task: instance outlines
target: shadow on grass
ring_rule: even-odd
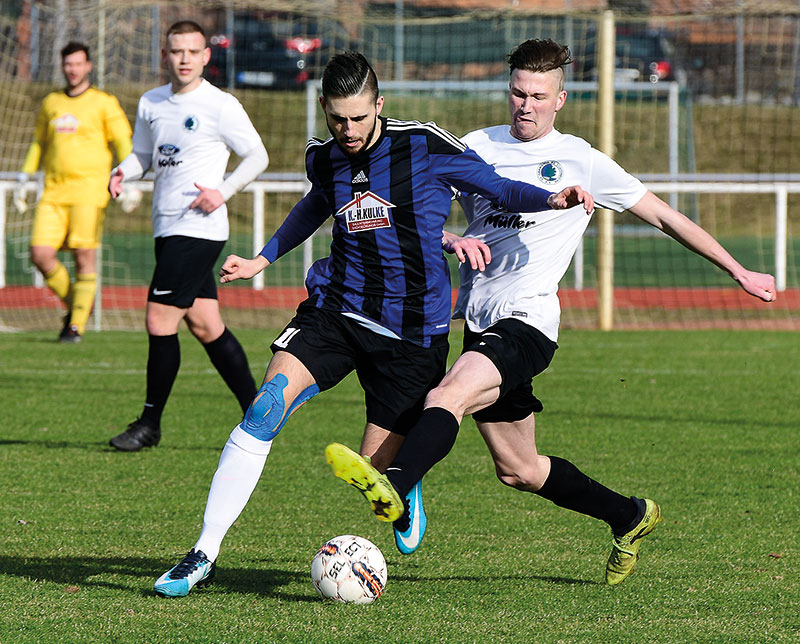
[[[522,574],[514,575],[500,575],[491,577],[470,575],[466,576],[451,575],[447,576],[434,576],[402,574],[393,574],[393,579],[402,582],[438,582],[461,581],[483,583],[496,580],[503,581],[510,581],[514,580],[521,581],[537,580],[545,582],[563,585],[600,585],[601,582],[590,580],[578,579],[554,576]]]
[[[42,580],[67,586],[106,588],[138,593],[144,596],[155,596],[152,584],[171,565],[169,560],[135,557],[16,557],[0,555],[0,573],[33,580]],[[308,581],[308,571],[274,568],[266,569],[219,568],[212,588],[222,589],[226,592],[278,597],[284,601],[318,601],[316,594],[301,595],[278,592],[281,587],[295,583]]]
[[[150,453],[152,448],[146,448],[140,452],[121,452],[108,445],[108,440],[100,441],[76,441],[72,442],[61,440],[11,440],[0,440],[0,446],[21,445],[49,449],[77,449],[96,452],[120,454],[120,458],[136,458],[135,454],[143,454]],[[221,452],[224,445],[224,441],[217,444],[163,445],[157,449],[160,451],[204,451]]]

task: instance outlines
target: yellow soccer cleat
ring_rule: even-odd
[[[327,446],[325,453],[328,463],[332,466],[334,474],[358,490],[370,503],[373,512],[380,521],[393,522],[401,516],[404,510],[404,505],[398,494],[387,478],[372,466],[367,458],[363,457],[341,444],[334,443]]]
[[[644,499],[645,511],[641,521],[631,530],[622,536],[614,536],[612,544],[612,550],[606,566],[606,582],[610,585],[615,585],[620,583],[632,572],[639,557],[638,553],[642,538],[652,532],[662,519],[659,506],[652,500]]]

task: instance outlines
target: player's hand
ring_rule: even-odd
[[[594,201],[592,195],[584,190],[579,186],[570,186],[552,195],[548,199],[548,205],[554,209],[564,209],[573,207],[583,203],[587,214],[592,214],[594,210]]]
[[[488,245],[482,241],[475,238],[467,237],[463,237],[444,231],[442,241],[443,249],[450,254],[455,254],[461,264],[469,260],[471,268],[483,272],[488,264],[491,262],[491,252]]]
[[[190,209],[199,210],[205,214],[211,213],[225,203],[225,199],[219,190],[204,187],[195,182],[195,186],[201,192],[190,205]]]
[[[108,191],[110,195],[113,199],[117,199],[122,192],[122,188],[123,172],[118,168],[111,174],[108,186]]]
[[[13,203],[15,208],[19,214],[23,214],[28,210],[27,197],[27,190],[26,185],[29,179],[29,174],[22,172],[20,172],[17,177],[17,184],[13,190],[12,197]]]
[[[742,275],[734,278],[746,292],[766,302],[776,301],[777,295],[774,276],[770,275],[751,271],[747,271]]]
[[[220,271],[220,283],[226,283],[241,279],[249,279],[256,275],[269,265],[269,261],[260,255],[252,259],[243,258],[236,255],[229,255],[223,264]]]

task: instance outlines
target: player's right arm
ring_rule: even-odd
[[[236,255],[229,255],[223,264],[220,271],[220,282],[225,283],[234,281],[238,279],[250,279],[266,268],[270,263],[264,256],[258,255],[251,259],[242,258]]]
[[[17,185],[13,192],[13,202],[18,212],[23,213],[27,210],[27,190],[26,185],[31,175],[37,171],[42,157],[43,150],[46,144],[47,138],[47,118],[44,105],[43,104],[37,118],[37,122],[35,127],[34,140],[29,147],[22,167],[17,176]]]
[[[220,274],[222,283],[230,282],[239,279],[249,279],[260,272],[280,257],[296,247],[311,236],[329,216],[329,206],[321,191],[312,188],[292,209],[284,221],[258,255],[250,260],[234,255],[228,257],[222,267]]]
[[[121,184],[123,180],[129,181],[141,178],[151,166],[153,153],[154,141],[143,103],[141,98],[137,111],[137,117],[132,139],[132,150],[117,167],[112,170],[108,187],[109,192],[113,198],[117,198],[122,192]]]

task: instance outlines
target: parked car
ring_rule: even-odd
[[[640,25],[632,26],[618,25],[616,31],[615,56],[615,79],[626,81],[649,82],[654,83],[675,80],[678,70],[675,60],[675,51],[667,34],[660,30],[646,28]],[[578,67],[587,79],[597,79],[596,34],[592,33],[588,39],[585,48],[576,52]]]
[[[206,69],[206,79],[221,87],[243,87],[273,89],[301,89],[307,80],[318,77],[329,57],[334,51],[350,47],[350,41],[345,30],[336,22],[324,22],[314,18],[284,14],[273,14],[237,12],[234,17],[232,34],[218,33],[210,37],[211,59]],[[232,73],[232,84],[228,74]]]

